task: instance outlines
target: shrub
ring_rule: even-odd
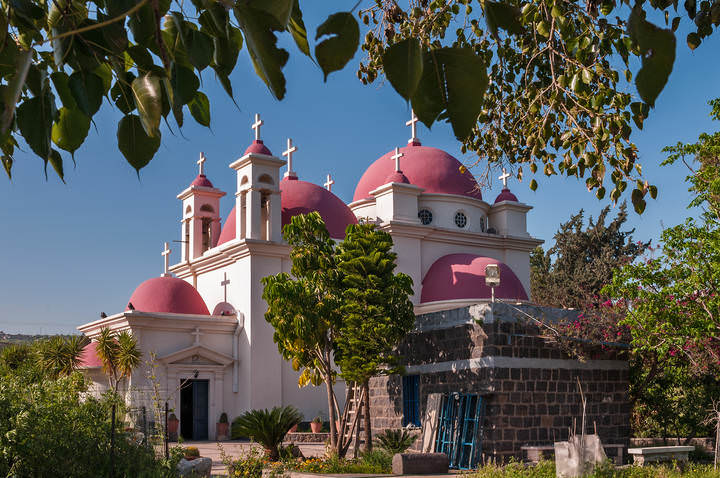
[[[183,449],[184,455],[186,457],[196,458],[200,456],[200,453],[198,448],[194,446],[188,446]]]
[[[218,442],[222,463],[228,468],[228,476],[231,478],[261,478],[263,467],[269,462],[258,449],[253,447],[247,452],[234,460],[226,454],[222,446]]]
[[[266,450],[271,461],[277,461],[279,454],[278,447],[282,442],[289,429],[303,420],[302,414],[298,410],[291,406],[275,407],[270,411],[266,410],[252,410],[235,419],[233,423],[233,433],[237,432],[240,436],[246,436],[263,446]]]
[[[417,435],[412,435],[403,429],[387,429],[376,437],[378,446],[392,456],[397,453],[403,453],[410,448],[417,438]]]

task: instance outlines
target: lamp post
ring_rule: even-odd
[[[500,270],[498,264],[488,264],[485,268],[485,284],[491,288],[491,303],[495,303],[495,287],[498,287],[500,284]]]

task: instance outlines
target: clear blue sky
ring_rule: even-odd
[[[84,146],[76,152],[77,168],[67,159],[64,185],[50,169],[46,182],[41,159],[28,152],[17,152],[13,181],[0,176],[0,330],[13,333],[43,333],[74,332],[77,325],[96,319],[101,310],[111,314],[122,310],[137,284],[162,272],[161,244],[180,237],[181,206],[176,196],[197,175],[196,161],[200,150],[207,155],[206,172],[215,185],[229,193],[221,204],[224,217],[231,210],[235,183],[234,173],[227,165],[239,157],[252,139],[251,123],[253,114],[259,111],[266,122],[261,134],[272,151],[279,156],[289,135],[299,147],[295,166],[301,179],[321,184],[329,171],[336,182],[333,190],[346,202],[351,201],[354,188],[366,167],[380,155],[406,142],[410,132],[404,125],[409,115],[408,107],[389,85],[362,86],[354,74],[363,53],[358,53],[349,66],[323,83],[321,71],[284,39],[282,43],[292,54],[285,72],[289,82],[286,100],[277,102],[254,73],[244,49],[232,78],[239,110],[229,100],[209,70],[204,73],[203,88],[211,100],[212,126],[208,130],[188,120],[181,134],[163,128],[163,143],[155,159],[137,176],[117,149],[115,132],[120,113],[104,105]],[[689,197],[683,180],[687,173],[683,166],[659,168],[662,147],[680,141],[694,141],[700,132],[716,128],[708,118],[707,100],[720,94],[718,90],[720,35],[716,35],[694,52],[687,50],[682,30],[678,36],[678,56],[670,80],[644,130],[634,134],[647,180],[659,186],[659,199],[650,201],[642,218],[631,212],[630,223],[639,239],[657,239],[662,227],[677,224],[693,212],[686,209]],[[536,192],[529,191],[528,182],[510,184],[519,199],[536,207],[529,214],[528,226],[530,233],[549,243],[559,224],[582,207],[593,216],[605,205],[585,190],[584,181],[560,177],[538,178],[540,186]],[[462,155],[449,127],[438,123],[430,132],[424,126],[418,131],[423,144],[443,148],[461,160],[470,161],[473,157]],[[311,33],[330,11],[340,9],[340,2],[306,3],[305,21]],[[500,191],[497,179],[490,190],[483,190],[484,197],[491,202]],[[180,257],[177,242],[172,255],[173,263]]]

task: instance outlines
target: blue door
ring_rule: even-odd
[[[472,469],[477,467],[482,448],[482,423],[484,412],[484,402],[481,396],[474,394],[449,393],[443,396],[438,420],[437,435],[435,447],[435,451],[445,453],[449,458],[451,468],[458,469]]]

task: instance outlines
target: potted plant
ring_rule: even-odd
[[[171,413],[168,418],[167,423],[168,430],[167,431],[169,440],[173,441],[177,441],[178,437],[179,420],[174,413]]]
[[[312,421],[310,424],[312,433],[319,433],[321,432],[323,423],[322,424],[322,419],[320,416],[316,416]]]
[[[219,419],[218,423],[216,425],[216,441],[222,441],[229,439],[229,426],[228,417],[226,413],[222,412]]]
[[[199,449],[196,447],[192,446],[188,446],[188,447],[183,448],[183,452],[185,460],[190,461],[200,457]]]

